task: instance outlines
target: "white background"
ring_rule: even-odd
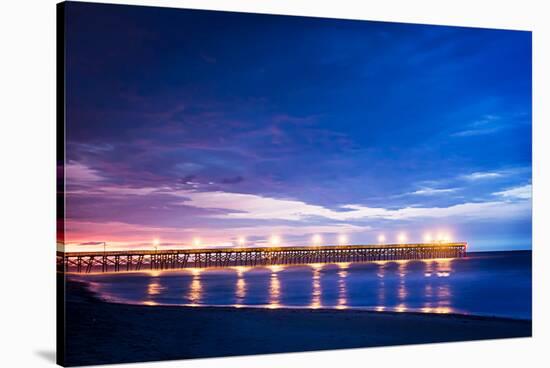
[[[55,0],[22,1],[1,1],[0,38],[0,140],[0,210],[0,250],[0,367],[40,367],[53,365],[55,346],[55,98]],[[180,7],[376,20],[533,30],[534,70],[533,82],[534,150],[534,338],[523,339],[332,351],[140,364],[135,367],[282,367],[397,366],[416,367],[534,367],[547,366],[550,340],[548,285],[550,278],[547,270],[550,266],[548,226],[550,187],[546,158],[549,157],[549,73],[550,61],[549,12],[545,7],[545,1],[468,0],[397,0],[355,1],[287,0],[116,1],[112,2]]]

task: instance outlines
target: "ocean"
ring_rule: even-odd
[[[469,253],[466,257],[458,259],[441,259],[355,263],[316,264],[288,266],[238,267],[222,269],[196,269],[97,274],[71,274],[69,278],[88,282],[93,290],[107,300],[121,303],[157,305],[259,307],[264,308],[316,308],[363,309],[377,311],[447,313],[532,319],[532,267],[530,251],[505,252]]]

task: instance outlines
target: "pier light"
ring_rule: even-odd
[[[378,234],[378,242],[380,243],[384,243],[386,240],[386,238],[384,234],[380,234],[379,236]]]
[[[347,244],[348,243],[348,239],[347,235],[343,234],[339,235],[338,239],[338,243],[341,245]]]
[[[240,237],[239,237],[237,241],[238,243],[238,245],[243,246],[246,244],[246,238],[242,236]]]
[[[153,238],[153,245],[156,251],[157,249],[158,251],[158,247],[160,243],[159,239],[155,238],[154,240]]]
[[[436,241],[440,243],[446,243],[451,242],[451,238],[450,234],[445,232],[442,232],[438,234]]]
[[[322,241],[322,239],[321,235],[317,234],[315,234],[314,236],[313,234],[312,240],[313,244],[318,245],[320,245]]]
[[[200,246],[201,244],[201,239],[199,237],[195,237],[193,240],[193,245],[196,246]]]
[[[399,243],[401,244],[406,242],[407,241],[407,237],[405,233],[400,233],[397,238],[398,242]]]
[[[424,236],[424,242],[429,243],[433,241],[433,239],[431,233],[426,233]]]
[[[270,240],[270,244],[273,246],[275,246],[279,245],[281,241],[279,236],[275,235],[271,236]]]

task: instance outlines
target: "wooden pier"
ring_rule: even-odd
[[[159,270],[193,268],[251,266],[286,265],[294,265],[316,263],[360,262],[377,261],[406,260],[438,258],[455,258],[464,256],[467,248],[467,242],[447,243],[401,244],[373,245],[343,245],[321,246],[284,247],[238,248],[181,249],[167,250],[146,250],[91,252],[57,252],[57,263],[58,271],[63,272],[89,273],[94,272],[115,272],[149,270]]]

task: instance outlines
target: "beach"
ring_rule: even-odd
[[[210,307],[150,306],[121,304],[106,302],[90,291],[85,283],[66,280],[66,353],[65,365],[69,366],[229,356],[366,347],[520,337],[531,337],[532,321],[513,319],[443,314],[384,312],[324,309],[282,309]]]

